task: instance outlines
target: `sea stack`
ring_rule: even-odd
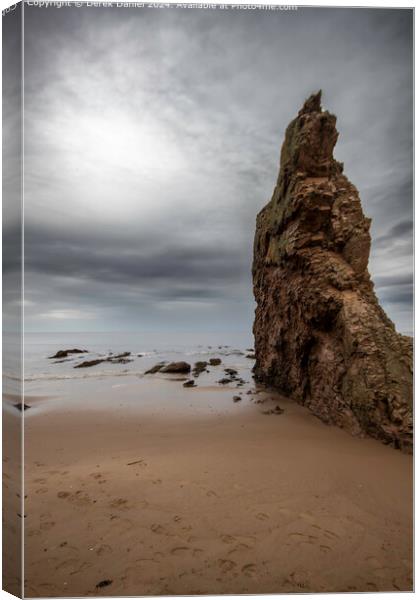
[[[310,97],[287,128],[281,152],[280,170],[272,198],[258,215],[254,247],[253,284],[257,305],[254,328],[256,358],[255,375],[257,380],[277,389],[308,408],[324,422],[337,425],[356,435],[369,435],[408,452],[412,451],[413,390],[412,385],[412,339],[399,334],[379,304],[367,269],[371,243],[370,220],[364,216],[358,192],[343,173],[343,164],[334,159],[333,152],[338,136],[335,116],[321,108],[321,91]]]

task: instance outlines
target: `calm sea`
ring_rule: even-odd
[[[169,334],[157,333],[102,333],[74,332],[72,333],[29,333],[25,335],[24,353],[25,361],[25,370],[24,377],[26,394],[32,391],[41,392],[40,383],[51,381],[132,376],[141,375],[151,366],[161,361],[185,360],[192,363],[198,360],[205,360],[211,357],[221,357],[226,364],[247,362],[244,355],[254,345],[251,333],[174,333]],[[131,352],[131,362],[124,364],[114,364],[107,362],[92,367],[77,369],[73,368],[82,361],[105,357],[111,353],[118,354],[124,352]],[[58,350],[77,348],[88,351],[82,355],[71,355],[63,363],[50,358]],[[5,373],[6,377],[11,374]]]

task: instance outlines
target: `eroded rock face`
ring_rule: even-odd
[[[366,434],[408,451],[412,448],[412,339],[399,334],[378,303],[367,268],[370,249],[370,220],[364,216],[357,190],[343,174],[343,165],[334,159],[333,150],[338,136],[335,116],[321,109],[321,92],[308,98],[296,118],[288,126],[281,153],[280,171],[272,199],[258,215],[254,249],[253,280],[257,306],[254,327],[256,358],[255,374],[257,379],[280,390],[304,405],[325,422],[336,424],[356,434]]]

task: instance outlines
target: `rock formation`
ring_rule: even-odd
[[[256,359],[255,378],[281,391],[307,407],[326,423],[333,423],[355,434],[372,436],[407,451],[412,449],[412,339],[397,333],[393,324],[379,305],[367,267],[370,249],[370,220],[364,216],[357,190],[343,174],[343,165],[334,159],[333,150],[337,140],[336,117],[321,109],[321,91],[309,98],[287,129],[281,153],[280,171],[272,199],[258,215],[254,249],[253,282],[257,306],[254,327]]]

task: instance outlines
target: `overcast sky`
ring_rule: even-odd
[[[340,135],[335,158],[344,161],[346,175],[358,187],[366,215],[373,219],[370,267],[380,301],[400,331],[412,331],[412,18],[409,10],[302,8],[295,12],[200,10],[196,9],[50,8],[25,7],[25,158],[26,324],[27,330],[131,330],[250,330],[254,308],[250,273],[256,214],[271,197],[278,170],[280,148],[286,126],[311,92],[323,88],[323,106],[337,115]]]

